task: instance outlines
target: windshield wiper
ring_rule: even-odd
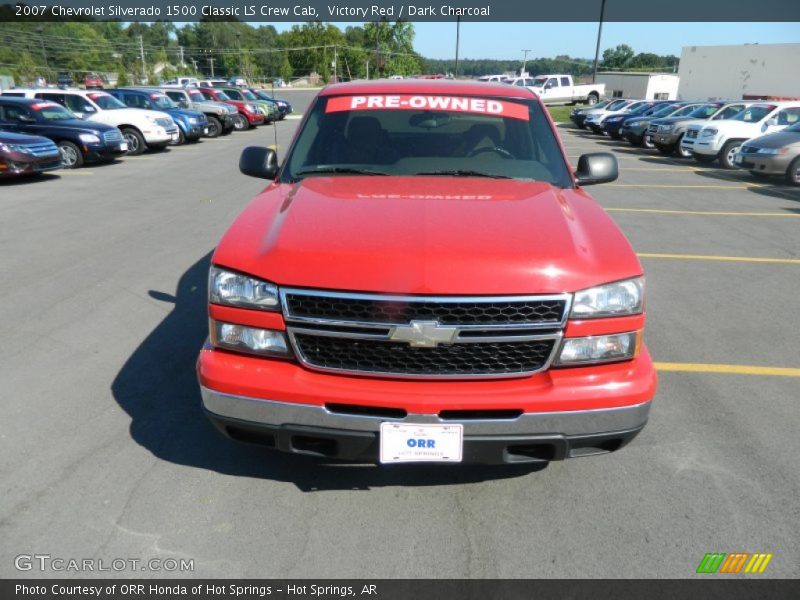
[[[481,177],[501,179],[510,179],[511,177],[503,175],[493,174],[474,170],[456,169],[444,170],[425,172],[419,172],[414,174],[418,176],[446,176],[469,177]]]
[[[358,175],[381,176],[387,176],[388,173],[366,169],[350,167],[319,167],[321,168],[306,169],[295,173],[295,179],[300,176],[320,174],[351,174]]]

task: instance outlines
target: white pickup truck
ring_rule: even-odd
[[[537,94],[545,104],[568,104],[585,103],[591,105],[596,103],[605,96],[605,84],[574,85],[572,76],[560,74],[536,75],[531,85],[526,86]]]

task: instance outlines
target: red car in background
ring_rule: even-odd
[[[524,87],[415,79],[337,84],[321,90],[280,166],[274,149],[246,147],[238,163],[242,172],[270,183],[239,215],[215,249],[209,279],[209,337],[197,363],[204,409],[213,423],[227,436],[288,452],[321,457],[385,463],[408,462],[537,463],[616,451],[633,439],[646,424],[658,378],[643,339],[645,309],[643,268],[625,236],[583,186],[613,181],[619,173],[615,156],[608,153],[583,154],[573,172],[548,112],[535,94]]]
[[[93,72],[88,72],[84,77],[84,85],[85,89],[103,89],[104,83],[102,79],[98,74]]]
[[[214,88],[200,87],[199,90],[208,101],[224,102],[237,108],[238,114],[234,116],[234,128],[237,130],[243,130],[255,127],[261,125],[265,122],[265,116],[259,109],[257,105],[247,102],[232,99],[221,90]]]

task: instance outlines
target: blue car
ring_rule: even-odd
[[[208,121],[206,115],[201,112],[182,108],[162,92],[144,89],[132,88],[118,88],[105,90],[129,107],[143,109],[156,110],[168,113],[173,118],[179,129],[178,145],[188,142],[196,142],[203,136],[208,134]]]
[[[642,101],[637,103],[624,112],[607,117],[602,124],[602,129],[607,135],[613,139],[618,140],[622,138],[620,131],[626,119],[638,116],[648,116],[655,112],[670,101],[662,100],[654,100],[650,101]]]
[[[270,95],[264,90],[251,88],[250,91],[256,95],[260,99],[276,103],[279,111],[279,120],[283,120],[287,115],[292,113],[292,107],[290,103],[284,99],[279,99]]]

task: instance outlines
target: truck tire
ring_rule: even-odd
[[[642,136],[640,146],[646,149],[654,149],[655,145],[652,137],[648,135],[647,131],[646,129]]]
[[[788,183],[796,186],[800,186],[800,157],[795,158],[789,166],[786,173],[786,179]]]
[[[140,132],[134,128],[130,127],[126,127],[121,129],[124,138],[128,146],[128,155],[134,156],[142,154],[147,147],[144,139]]]
[[[64,168],[78,168],[84,165],[84,157],[78,146],[71,142],[67,141],[60,141],[58,144],[58,148],[61,154],[62,160],[62,164]]]
[[[235,131],[241,131],[249,129],[249,123],[247,119],[243,115],[239,113],[233,117],[234,127]]]
[[[685,134],[681,134],[676,143],[675,148],[675,155],[680,158],[691,158],[692,154],[691,150],[684,149],[681,145],[683,138]]]
[[[215,138],[222,134],[222,125],[220,121],[214,116],[208,116],[208,138]]]
[[[667,145],[655,144],[656,148],[660,154],[667,156],[671,155],[675,150],[674,146]]]
[[[178,126],[178,139],[175,141],[171,141],[167,144],[169,145],[176,146],[182,145],[186,143],[186,138],[184,134],[182,129]]]
[[[721,151],[719,157],[719,162],[722,167],[726,169],[736,169],[733,159],[736,153],[741,146],[743,142],[739,140],[732,140],[727,142],[726,142]]]
[[[599,99],[599,97],[597,93],[593,92],[591,92],[588,96],[586,101],[588,105],[593,105],[597,103]]]

